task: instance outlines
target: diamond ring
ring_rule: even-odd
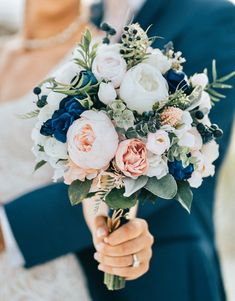
[[[140,266],[140,261],[138,259],[136,254],[131,255],[133,256],[133,262],[132,267],[136,268]]]

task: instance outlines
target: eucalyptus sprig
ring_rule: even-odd
[[[216,60],[213,60],[212,63],[212,82],[207,85],[206,90],[210,95],[212,102],[217,102],[221,100],[221,99],[225,99],[226,97],[227,96],[222,93],[217,91],[218,88],[220,90],[225,89],[232,89],[233,87],[232,85],[224,83],[226,82],[234,77],[235,77],[235,71],[232,72],[220,78],[218,78],[218,75],[216,65]],[[208,70],[206,69],[205,68],[204,73],[208,74]]]
[[[82,36],[81,42],[78,45],[76,50],[79,54],[82,57],[80,58],[75,58],[75,62],[83,68],[87,70],[91,70],[94,59],[95,58],[98,45],[97,43],[93,45],[92,44],[92,37],[91,33],[87,28],[86,30]]]

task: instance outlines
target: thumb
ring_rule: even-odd
[[[109,233],[107,223],[107,217],[105,216],[97,216],[95,219],[94,223],[95,223],[94,231],[95,231],[94,235],[95,237],[95,241],[100,241],[104,239],[104,237],[108,236]]]

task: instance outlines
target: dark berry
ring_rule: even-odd
[[[125,54],[125,52],[122,48],[120,51],[121,54]]]
[[[149,111],[148,114],[151,118],[152,117],[155,115],[155,112],[153,111]]]
[[[103,43],[106,44],[110,44],[110,39],[107,37],[106,36],[103,40]]]
[[[223,131],[220,129],[216,129],[213,133],[214,137],[217,138],[221,138],[223,135]]]
[[[218,125],[216,124],[212,124],[211,127],[214,131],[215,130],[219,129]]]
[[[43,108],[47,103],[47,97],[48,96],[44,95],[37,101],[37,107],[39,108]]]
[[[140,36],[136,36],[138,37],[136,38],[138,41],[142,39],[141,38]]]
[[[41,88],[39,87],[35,87],[33,91],[34,94],[36,95],[40,95],[41,93]]]
[[[106,32],[110,31],[112,29],[109,24],[108,24],[105,22],[103,22],[100,27],[101,29],[102,30]]]
[[[128,39],[130,43],[131,41],[132,43],[133,39],[131,37]]]
[[[200,120],[204,118],[204,113],[202,111],[198,111],[195,113],[195,117]]]
[[[138,31],[135,29],[133,31],[134,36],[135,35],[136,35]]]
[[[124,39],[126,39],[127,35],[126,37],[126,34],[123,34],[122,37]]]
[[[201,123],[200,122],[197,126],[198,131],[201,133],[205,131],[206,129],[205,125]]]
[[[129,29],[128,25],[127,27],[126,25],[124,28],[124,31],[128,31]]]
[[[116,30],[113,28],[112,27],[109,31],[109,34],[112,36],[116,35]]]

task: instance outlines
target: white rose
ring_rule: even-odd
[[[116,91],[112,83],[111,82],[107,83],[102,82],[99,87],[98,96],[101,102],[107,105],[114,101],[116,99],[117,95]]]
[[[164,74],[168,71],[169,71],[171,67],[171,63],[169,59],[164,55],[160,49],[154,49],[144,62],[156,68],[163,74]]]
[[[219,156],[219,145],[213,140],[208,143],[203,145],[201,152],[208,162],[213,163]]]
[[[97,55],[93,61],[92,70],[93,73],[97,79],[99,81],[103,80],[112,82],[115,88],[119,87],[127,69],[127,65],[125,60],[123,58],[120,53],[120,47],[117,43],[113,45],[101,45],[98,50]]]
[[[168,174],[169,171],[167,163],[167,159],[166,157],[162,157],[157,155],[153,155],[149,153],[148,157],[149,167],[147,172],[147,176],[150,177],[157,177],[157,179],[160,179]]]
[[[57,81],[64,84],[70,84],[74,77],[79,74],[82,70],[82,67],[72,61],[70,61],[57,70],[54,75],[56,81]]]
[[[205,89],[209,82],[208,77],[205,73],[200,73],[198,74],[194,74],[190,79],[191,83],[193,87],[200,86],[204,89]]]
[[[56,159],[66,159],[68,158],[67,149],[67,144],[61,142],[53,138],[49,138],[45,144],[44,147],[45,153],[49,156]]]
[[[147,142],[146,146],[148,150],[157,155],[161,155],[167,150],[170,148],[170,139],[168,133],[162,130],[157,130],[156,133],[149,133],[147,138]]]
[[[188,180],[189,183],[191,187],[195,188],[199,188],[201,185],[203,180],[202,175],[200,172],[196,171],[195,170],[192,174],[191,178],[189,179]]]
[[[66,96],[65,94],[57,93],[52,91],[52,92],[49,93],[47,97],[47,102],[49,106],[50,107],[54,109],[55,110],[57,110],[59,107],[60,103]]]
[[[153,67],[144,63],[142,63],[134,67],[129,70],[124,77],[120,89],[120,96],[123,101],[125,101],[129,109],[138,111],[141,115],[144,111],[150,111],[155,103],[161,101],[165,100],[169,95],[168,90],[168,86],[167,82],[160,72],[160,71]]]

